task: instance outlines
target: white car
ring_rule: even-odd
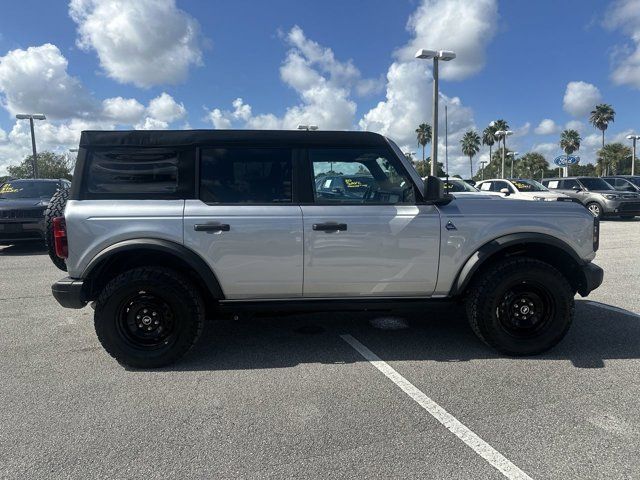
[[[504,196],[500,193],[489,191],[481,191],[477,188],[469,183],[459,178],[447,177],[449,178],[441,177],[440,178],[444,183],[444,188],[446,193],[450,193],[457,197],[470,195],[474,196],[477,195],[501,197]]]
[[[570,197],[564,194],[550,191],[542,184],[532,179],[489,179],[480,182],[475,186],[482,192],[497,192],[506,198],[523,200],[540,201],[553,201],[562,200],[571,201]]]

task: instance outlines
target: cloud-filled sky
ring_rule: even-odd
[[[607,132],[607,141],[624,141],[625,135],[640,128],[640,0],[582,0],[521,2],[490,0],[370,0],[366,2],[330,0],[324,2],[223,0],[79,0],[48,2],[26,0],[4,3],[0,23],[0,174],[31,152],[28,122],[15,120],[14,114],[28,112],[45,113],[49,120],[37,123],[36,136],[39,148],[64,152],[76,146],[82,129],[293,128],[302,123],[318,124],[321,129],[367,129],[387,135],[408,151],[418,151],[414,130],[419,123],[431,120],[431,63],[412,58],[418,48],[454,50],[458,57],[441,68],[441,112],[449,110],[449,163],[451,173],[465,173],[469,161],[461,155],[458,141],[466,129],[482,130],[492,119],[505,118],[515,132],[508,145],[520,152],[538,151],[551,160],[560,152],[557,139],[562,128],[575,128],[583,135],[582,160],[593,162],[601,137],[588,123],[588,113],[598,101],[612,104],[618,116]],[[475,163],[489,156],[484,148]]]

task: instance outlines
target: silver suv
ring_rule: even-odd
[[[621,192],[616,190],[613,186],[601,178],[597,177],[566,177],[545,179],[541,182],[550,190],[560,192],[576,199],[590,210],[592,214],[598,218],[616,216],[626,219],[630,219],[640,214],[640,195],[636,193]]]
[[[433,301],[463,300],[472,328],[485,343],[508,355],[532,355],[554,346],[565,334],[572,320],[576,291],[585,296],[600,285],[604,272],[591,262],[598,247],[599,223],[587,210],[572,202],[533,202],[468,196],[457,198],[444,193],[442,182],[433,176],[423,181],[395,144],[383,136],[367,132],[229,131],[82,132],[74,178],[64,216],[53,221],[56,253],[65,259],[69,276],[52,285],[53,294],[62,307],[77,308],[93,303],[96,334],[107,352],[124,364],[140,368],[158,367],[176,361],[192,347],[200,335],[206,319],[241,311],[316,311],[413,306],[423,311]],[[333,188],[334,179],[343,176],[342,187]]]

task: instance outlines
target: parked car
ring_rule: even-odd
[[[542,201],[547,201],[570,200],[567,196],[561,193],[551,192],[543,185],[536,181],[531,179],[526,179],[519,178],[515,179],[490,179],[479,182],[476,186],[482,192],[498,192],[507,198],[523,200]]]
[[[614,187],[601,178],[597,177],[566,177],[545,179],[541,182],[548,188],[553,191],[561,192],[574,198],[584,205],[598,218],[615,216],[628,219],[640,214],[640,195],[636,193],[616,191]]]
[[[45,222],[44,213],[52,196],[61,188],[68,188],[70,182],[65,179],[17,179],[6,181],[0,185],[0,244],[11,244],[20,242],[38,240],[42,242],[45,238]]]
[[[371,175],[364,175],[320,174],[316,179],[316,190],[322,197],[335,200],[346,199],[362,199],[372,190],[375,180]]]
[[[632,182],[633,177],[629,176],[606,176],[602,177],[606,182],[613,186],[615,190],[619,191],[628,192],[640,192],[640,177],[637,177],[638,179],[636,183]]]
[[[592,263],[599,243],[599,221],[574,202],[541,203],[494,200],[482,195],[461,197],[445,194],[442,182],[433,176],[424,181],[394,142],[372,132],[203,130],[199,131],[95,131],[82,133],[73,183],[63,216],[54,219],[55,249],[65,261],[69,276],[52,285],[53,296],[63,307],[80,308],[93,302],[95,331],[105,350],[121,363],[140,368],[160,367],[178,360],[197,342],[206,319],[242,311],[318,311],[414,308],[424,311],[431,301],[464,300],[470,325],[481,341],[508,355],[531,355],[547,350],[563,339],[573,318],[575,292],[585,296],[601,284],[604,271]],[[346,171],[366,180],[366,195],[327,197],[314,179]]]
[[[444,189],[446,193],[450,193],[457,197],[468,195],[485,195],[501,197],[504,195],[494,192],[488,191],[482,192],[468,182],[468,181],[457,178],[449,177],[439,177],[444,183]]]

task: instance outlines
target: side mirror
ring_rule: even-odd
[[[448,203],[452,198],[444,192],[444,182],[438,178],[434,176],[428,176],[424,181],[425,198],[425,202],[431,204],[443,204]]]
[[[501,190],[500,188],[500,193],[502,193],[508,196],[509,194],[510,196],[510,192],[508,188],[502,188]]]

